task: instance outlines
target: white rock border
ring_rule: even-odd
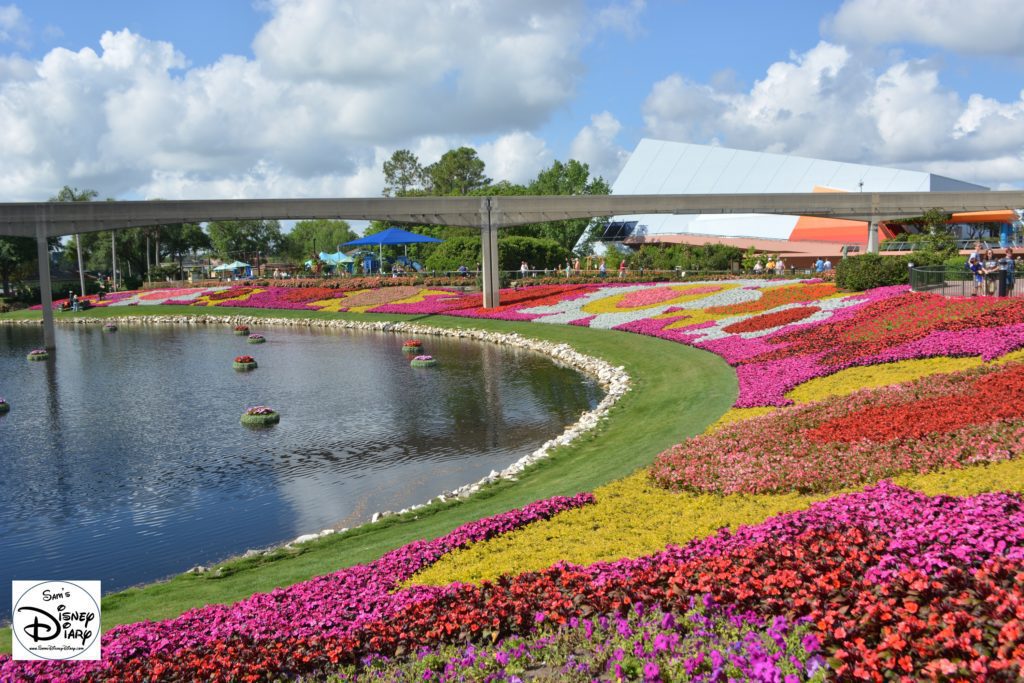
[[[631,379],[623,366],[614,366],[601,359],[580,353],[567,344],[542,341],[514,333],[491,332],[478,329],[451,329],[404,322],[345,320],[341,319],[269,318],[250,316],[217,316],[201,314],[197,315],[149,316],[134,316],[110,318],[78,318],[61,320],[59,324],[84,325],[111,322],[134,325],[252,325],[358,330],[465,339],[521,348],[543,354],[597,380],[605,393],[605,397],[593,410],[584,412],[574,424],[568,426],[564,432],[500,471],[492,470],[489,475],[476,482],[445,492],[426,502],[403,509],[396,513],[391,511],[374,512],[369,520],[371,524],[391,516],[415,512],[435,502],[443,503],[449,500],[465,500],[485,486],[502,480],[515,481],[527,467],[550,456],[552,449],[567,445],[597,426],[619,399],[629,391]],[[247,551],[242,557],[271,553],[280,547],[288,548],[332,534],[348,532],[348,527],[336,530],[326,529],[318,533],[304,534],[281,546],[255,551]],[[38,325],[42,321],[30,320],[3,320],[4,323]],[[190,569],[188,573],[205,573],[209,568],[200,566]]]

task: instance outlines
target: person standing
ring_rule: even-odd
[[[522,260],[520,268],[521,278],[526,278],[529,270],[529,266],[525,260]]]
[[[1015,268],[1016,264],[1012,248],[1006,248],[1004,256],[999,260],[998,264],[1001,271],[1003,271],[1005,279],[1005,291],[1006,295],[1012,295],[1015,284]]]
[[[775,260],[773,257],[769,257],[765,267],[768,274],[774,273],[775,269]]]
[[[822,258],[818,257],[814,265],[815,273],[819,273],[823,272],[824,268],[824,262]]]
[[[606,276],[607,268],[605,258],[601,258],[599,265],[599,277],[603,280]]]
[[[619,277],[620,279],[624,278],[627,270],[626,259],[621,259],[620,263],[618,271],[619,271]]]
[[[968,257],[968,269],[972,274],[974,282],[974,291],[973,296],[979,296],[981,293],[984,280],[984,273],[979,259],[973,254]]]
[[[833,265],[830,260],[826,256],[826,258],[823,265],[823,272],[826,272],[831,270],[833,266]]]
[[[753,267],[753,271],[755,275],[759,275],[763,273],[764,267],[760,259],[758,259]]]
[[[994,296],[996,292],[997,282],[997,278],[1000,277],[999,265],[992,249],[986,250],[984,260],[982,266],[985,277],[985,293],[990,296]]]
[[[779,276],[783,276],[785,272],[785,265],[781,256],[776,260],[775,266],[776,274]]]

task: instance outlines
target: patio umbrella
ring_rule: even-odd
[[[440,243],[444,240],[410,232],[396,227],[391,227],[381,232],[370,235],[345,243],[344,246],[356,246],[377,245],[379,249],[379,257],[382,262],[382,246],[387,245],[406,245],[412,243]]]

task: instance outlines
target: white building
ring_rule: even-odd
[[[642,139],[612,186],[612,194],[673,194],[946,191],[983,191],[990,188],[930,173],[704,145]],[[838,255],[841,245],[856,245],[863,251],[867,242],[866,222],[813,217],[757,214],[706,214],[694,215],[646,214],[616,216],[604,227],[600,240],[635,246],[646,243],[721,243],[796,256]],[[883,225],[880,237],[893,236]]]

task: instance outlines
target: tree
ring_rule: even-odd
[[[332,251],[342,244],[358,237],[347,222],[343,220],[316,219],[299,221],[285,237],[284,251],[291,258],[297,261],[303,261],[318,251]]]
[[[425,168],[425,174],[429,184],[429,192],[434,195],[446,196],[451,195],[467,195],[488,185],[492,181],[484,174],[485,164],[477,155],[476,151],[468,147],[461,147],[445,153],[438,162]]]
[[[546,195],[610,195],[610,186],[599,176],[591,179],[588,164],[571,159],[564,164],[556,159],[549,168],[542,170],[538,175],[525,189],[525,194]],[[568,250],[573,250],[583,234],[595,223],[604,223],[604,218],[591,219],[585,218],[536,224],[507,230],[505,234],[516,234],[554,240]],[[589,252],[589,244],[584,248],[580,252]]]
[[[4,295],[9,295],[11,291],[11,276],[19,268],[36,259],[36,244],[34,239],[18,237],[0,237],[0,281],[2,281]]]
[[[88,189],[79,191],[77,188],[72,188],[68,185],[64,185],[55,196],[51,197],[49,201],[54,202],[89,202],[96,198],[99,194],[94,190]],[[81,267],[85,260],[85,255],[82,249],[81,238],[80,234],[75,234],[75,240],[76,254],[74,268],[76,270],[81,270]],[[82,285],[82,294],[85,295],[84,274],[80,273],[79,275]]]
[[[258,254],[278,253],[285,241],[277,220],[243,220],[241,221],[217,221],[208,223],[208,231],[213,250],[222,258],[228,260],[256,258]]]
[[[388,161],[384,161],[383,168],[385,179],[384,196],[393,196],[400,197],[416,191],[423,192],[426,176],[424,170],[415,154],[405,149],[400,149],[395,152]]]
[[[211,240],[198,224],[190,223],[175,224],[160,226],[161,243],[166,249],[169,255],[173,256],[178,264],[179,279],[183,279],[182,275],[184,254],[195,254],[200,251],[211,249]]]

